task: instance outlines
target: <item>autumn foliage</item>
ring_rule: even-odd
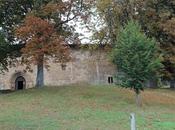
[[[76,36],[74,30],[74,26],[71,26],[67,23],[73,20],[78,19],[78,17],[83,16],[87,14],[86,11],[83,0],[73,0],[62,2],[64,1],[55,1],[49,0],[47,1],[36,1],[33,3],[34,5],[30,12],[28,12],[22,24],[17,24],[18,28],[17,28],[15,33],[17,38],[19,42],[24,44],[26,46],[21,50],[22,54],[21,63],[26,66],[26,70],[30,70],[31,67],[30,67],[32,63],[37,66],[36,87],[40,87],[44,86],[44,67],[48,67],[48,62],[58,62],[63,63],[60,65],[65,65],[65,62],[69,61],[71,59],[70,54],[69,45],[67,45],[68,41],[73,40],[70,42],[74,43],[74,36]],[[83,9],[84,13],[82,11]]]
[[[22,62],[30,66],[31,63],[38,64],[42,64],[42,62],[48,63],[47,62],[49,57],[52,57],[55,61],[60,62],[65,62],[69,60],[70,60],[70,55],[69,48],[64,41],[64,37],[60,35],[55,31],[54,26],[54,25],[47,21],[35,16],[27,16],[25,20],[23,25],[16,29],[16,36],[20,39],[25,42],[25,47],[21,50],[23,55],[22,56]]]

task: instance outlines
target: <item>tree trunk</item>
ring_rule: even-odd
[[[170,88],[175,88],[175,80],[171,80],[170,83]]]
[[[44,85],[44,68],[43,59],[42,62],[38,63],[37,68],[37,72],[36,83],[36,87],[43,87]]]
[[[142,106],[141,97],[140,93],[136,93],[136,103],[138,107],[141,107]]]

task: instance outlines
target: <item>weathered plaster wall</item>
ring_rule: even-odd
[[[102,84],[107,84],[108,82],[108,76],[110,76],[114,74],[115,73],[115,69],[114,65],[110,63],[105,52],[101,51],[90,52],[88,50],[72,49],[72,61],[67,63],[66,65],[66,69],[64,71],[59,63],[54,63],[50,60],[50,64],[49,70],[44,69],[44,77],[45,85],[49,85],[53,86],[69,84],[80,83]],[[23,76],[26,80],[26,88],[30,88],[34,86],[35,85],[36,73],[36,66],[33,66],[33,73],[31,73],[27,72],[27,73],[23,72],[24,68],[23,66],[19,66],[17,67],[9,68],[9,71],[2,75],[1,73],[0,78],[0,89],[4,88],[5,89],[15,89],[15,81],[18,76]]]

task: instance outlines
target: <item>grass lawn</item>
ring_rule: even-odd
[[[145,90],[142,95],[143,103],[143,108],[137,108],[135,104],[134,95],[132,91],[116,87],[108,86],[96,86],[81,85],[77,86],[48,87],[40,89],[33,89],[15,92],[7,94],[0,94],[0,130],[130,130],[130,123],[129,116],[131,112],[136,113],[136,117],[137,125],[138,130],[175,130],[175,91],[173,90],[158,89],[150,90]]]

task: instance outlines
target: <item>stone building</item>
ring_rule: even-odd
[[[73,58],[73,60],[69,62],[64,65],[62,65],[58,63],[54,63],[50,60],[50,66],[48,70],[46,68],[44,71],[44,82],[46,86],[54,86],[65,85],[81,83],[98,84],[110,84],[114,82],[113,75],[115,74],[115,70],[116,70],[114,66],[109,60],[107,53],[101,48],[96,51],[90,51],[87,49],[82,49],[74,47],[71,47],[71,55]],[[25,72],[24,70],[24,66],[17,66],[15,67],[9,68],[9,71],[3,74],[0,74],[0,89],[3,90],[15,90],[31,88],[35,86],[36,78],[36,66],[32,67],[33,72]]]

